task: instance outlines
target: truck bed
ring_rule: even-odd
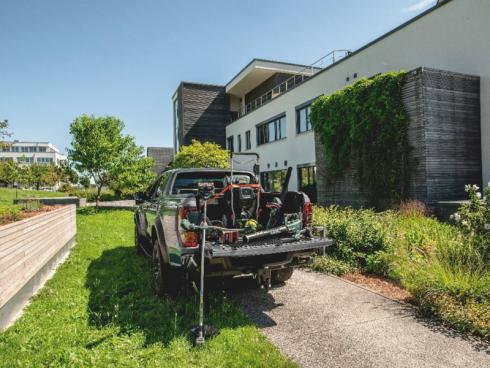
[[[225,244],[209,243],[205,246],[207,250],[206,254],[207,258],[234,257],[243,257],[254,256],[301,251],[315,249],[322,249],[333,245],[333,240],[328,238],[312,237],[314,238],[301,240],[294,240],[290,238],[284,238],[268,239],[260,241],[256,241],[248,244],[240,242],[232,245]]]

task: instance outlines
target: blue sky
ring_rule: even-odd
[[[118,116],[126,123],[125,132],[135,136],[137,143],[144,146],[172,146],[172,115],[171,96],[181,80],[217,84],[225,84],[254,57],[309,64],[334,49],[356,49],[433,5],[436,0],[327,0],[281,1],[251,0],[243,1],[221,0],[192,1],[122,0],[0,0],[0,119],[9,119],[14,139],[50,141],[63,150],[70,145],[69,125],[74,118],[83,113]]]

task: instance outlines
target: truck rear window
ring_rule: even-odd
[[[212,182],[216,190],[218,191],[222,190],[229,181],[230,176],[230,172],[185,172],[183,173],[179,173],[176,178],[172,190],[172,194],[189,193],[195,192],[198,188],[198,183],[203,182]],[[234,182],[247,183],[253,183],[254,179],[250,174],[237,172],[233,174]]]

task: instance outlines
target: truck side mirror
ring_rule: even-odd
[[[253,167],[253,171],[255,175],[259,175],[260,173],[260,166],[259,164],[255,164]]]
[[[136,204],[141,204],[145,202],[146,198],[146,196],[144,192],[136,192],[134,195],[134,199]]]

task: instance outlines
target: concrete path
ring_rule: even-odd
[[[479,367],[490,367],[490,345],[476,339],[466,338],[433,322],[417,318],[412,307],[391,300],[340,279],[308,271],[297,270],[285,286],[275,288],[268,293],[254,288],[243,288],[235,292],[233,296],[247,316],[260,327],[263,333],[287,355],[302,367],[438,367]]]

